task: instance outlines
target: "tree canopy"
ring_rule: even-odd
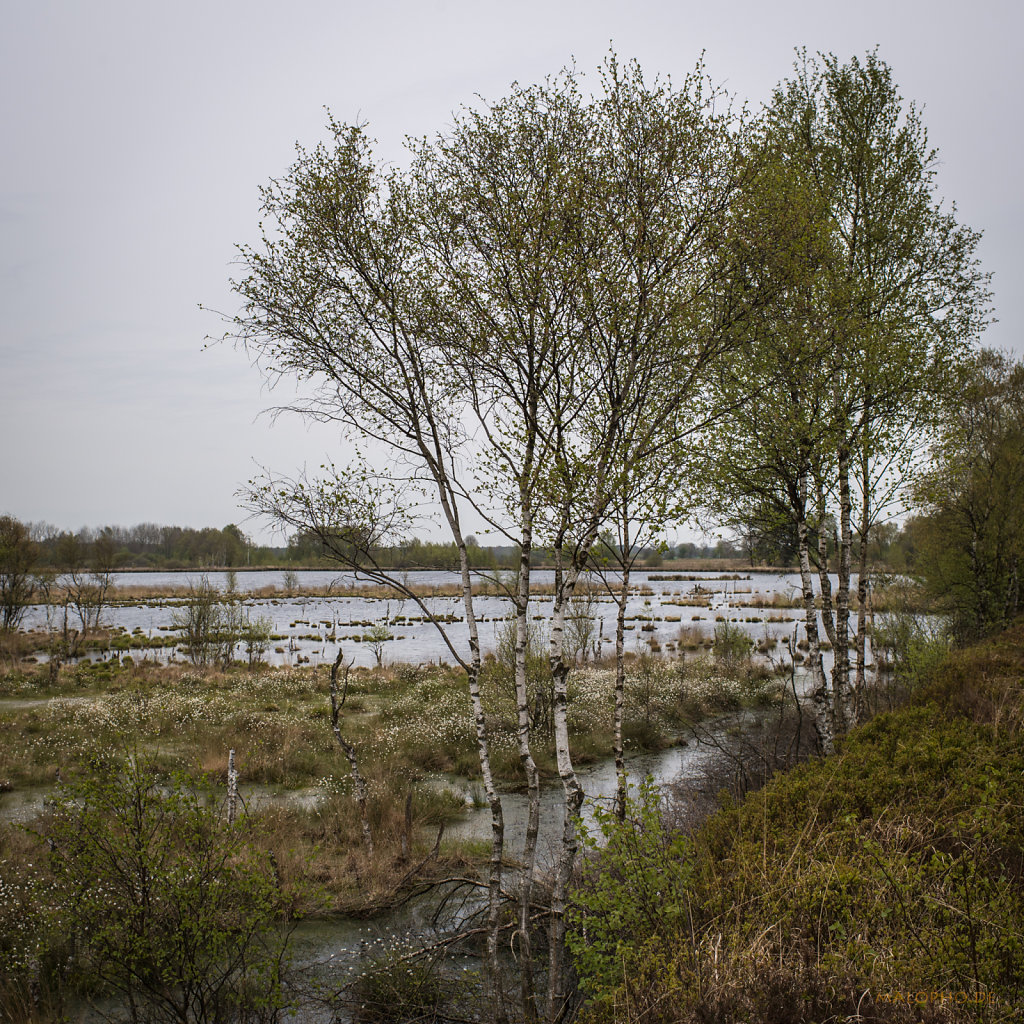
[[[263,239],[240,250],[244,273],[233,285],[244,303],[228,330],[272,379],[295,377],[303,392],[291,411],[337,425],[356,453],[349,463],[296,477],[268,474],[248,491],[250,508],[275,518],[337,559],[418,600],[378,554],[383,545],[397,546],[419,516],[430,515],[448,531],[459,559],[469,643],[456,642],[434,616],[452,655],[467,673],[492,824],[488,954],[490,984],[501,987],[497,945],[503,833],[500,798],[491,785],[467,521],[480,519],[518,553],[516,579],[505,587],[512,608],[519,753],[530,803],[518,892],[522,1014],[556,1021],[564,1011],[564,912],[583,794],[574,769],[567,717],[566,614],[602,535],[614,529],[620,553],[702,501],[735,521],[758,521],[796,536],[822,748],[856,719],[864,658],[867,542],[907,448],[929,424],[930,408],[987,315],[986,279],[974,258],[978,240],[936,196],[936,157],[915,107],[902,101],[887,65],[872,52],[843,64],[832,55],[801,59],[759,117],[735,114],[699,66],[679,84],[646,80],[639,66],[608,57],[590,94],[575,69],[458,113],[446,133],[411,142],[405,166],[381,166],[365,127],[329,121],[329,141],[298,154],[289,172],[263,189]],[[551,550],[557,572],[547,623],[552,731],[564,798],[564,833],[552,884],[546,1000],[538,999],[531,969],[531,903],[540,801],[527,663],[531,616],[531,568],[539,546]],[[858,677],[851,691],[848,650],[853,544],[861,539]],[[829,693],[819,645],[815,569],[825,630],[836,654]],[[839,582],[833,594],[829,560],[835,556]]]

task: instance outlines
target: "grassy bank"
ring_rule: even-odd
[[[57,771],[73,770],[128,737],[143,744],[170,768],[193,767],[214,781],[225,779],[227,749],[235,749],[242,782],[293,789],[317,785],[343,786],[349,772],[330,732],[327,667],[251,668],[236,664],[226,670],[125,660],[63,665],[56,685],[51,685],[46,666],[19,664],[0,676],[0,719],[9,740],[0,749],[0,781],[6,788],[51,783]],[[351,669],[342,728],[369,773],[413,781],[432,771],[477,777],[479,769],[465,675],[447,666],[397,666]],[[626,735],[634,749],[657,749],[672,742],[687,726],[713,712],[771,699],[778,686],[765,670],[738,656],[716,659],[710,652],[683,660],[663,660],[649,656],[631,657],[627,674]],[[610,754],[614,672],[600,663],[575,670],[570,679],[569,714],[576,758],[582,763]],[[509,668],[489,657],[481,678],[497,777],[509,789],[519,782],[514,688]],[[555,775],[553,744],[545,715],[551,698],[545,691],[546,666],[538,663],[531,687],[538,709],[535,754],[543,772]]]
[[[678,830],[650,791],[635,804],[632,824],[622,829],[608,822],[609,848],[592,858],[575,912],[577,962],[589,1001],[582,1015],[588,1021],[800,1022],[807,1021],[1017,1021],[1024,998],[1024,754],[1024,623],[1014,630],[981,646],[951,655],[904,709],[878,717],[849,737],[835,756],[794,769],[737,805],[728,806],[690,836]]]

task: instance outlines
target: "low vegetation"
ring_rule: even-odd
[[[216,804],[185,775],[166,775],[149,756],[134,750],[128,759],[95,760],[89,772],[78,774],[63,787],[45,815],[29,828],[38,868],[11,879],[11,861],[5,858],[0,907],[0,957],[5,981],[0,982],[0,1012],[6,1020],[29,1019],[40,1013],[59,1020],[69,994],[112,996],[122,1001],[132,1022],[228,1021],[253,1013],[271,1020],[284,1001],[281,982],[294,894],[279,886],[273,857],[259,841],[263,825],[255,818],[225,823]],[[11,855],[11,837],[3,835],[4,854]]]
[[[573,951],[587,1001],[582,1018],[588,1021],[741,1021],[762,1024],[831,1020],[888,1021],[1003,1021],[1015,1018],[1024,1000],[1024,910],[1020,898],[1024,860],[1024,755],[1020,744],[1024,716],[1024,622],[1009,632],[977,647],[950,655],[911,694],[908,706],[878,716],[848,737],[835,756],[800,766],[739,803],[730,803],[693,833],[677,826],[654,789],[641,788],[626,824],[604,819],[606,848],[590,855],[575,905]]]
[[[7,740],[0,750],[0,803],[35,797],[38,814],[24,827],[7,821],[0,829],[0,958],[7,981],[0,985],[1,1007],[11,1020],[26,1020],[43,1009],[57,1016],[71,999],[108,993],[136,998],[150,1020],[174,1010],[170,997],[206,1000],[230,1009],[240,997],[238,970],[260,979],[259,1005],[273,1008],[284,998],[279,984],[282,950],[275,929],[292,917],[336,911],[360,915],[386,909],[407,890],[456,873],[482,855],[475,843],[442,843],[437,830],[472,803],[479,769],[464,678],[448,666],[349,669],[339,728],[359,759],[374,850],[365,849],[351,771],[332,734],[327,669],[133,664],[129,660],[63,665],[53,685],[47,666],[18,663],[4,675],[0,714]],[[675,742],[686,727],[713,712],[776,699],[780,684],[736,651],[672,662],[644,655],[631,661],[627,685],[627,749],[652,749]],[[191,878],[202,889],[202,872],[225,869],[218,883],[229,904],[190,924],[190,900],[207,908],[200,891],[153,893],[161,907],[179,906],[181,919],[139,918],[140,942],[126,957],[112,947],[117,935],[100,929],[97,906],[79,905],[90,891],[110,894],[107,876],[128,888],[120,864],[134,841],[131,822],[147,836],[141,845],[154,864],[132,863],[131,870],[157,874],[164,888]],[[614,672],[598,665],[573,672],[568,713],[581,761],[609,756]],[[498,778],[507,790],[522,786],[515,736],[515,698],[510,665],[491,657],[482,678]],[[237,826],[225,826],[230,751],[234,751],[242,813]],[[241,932],[255,937],[239,954],[245,964],[225,973],[209,958],[234,956],[231,946]],[[192,948],[195,964],[178,963],[188,940],[174,929],[196,927],[209,947]],[[195,980],[196,992],[164,992],[157,971]],[[553,737],[537,748],[538,765],[548,779],[556,778]],[[190,1019],[203,1019],[191,1006],[181,1011]],[[199,991],[219,977],[218,992]],[[194,833],[211,841],[182,843]],[[544,677],[537,664],[536,692]]]

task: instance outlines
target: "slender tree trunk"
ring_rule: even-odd
[[[566,897],[578,850],[577,823],[583,804],[584,792],[575,772],[570,751],[567,717],[567,686],[570,668],[564,657],[564,625],[566,608],[574,590],[581,569],[574,563],[566,573],[562,587],[555,595],[551,627],[550,648],[551,671],[554,685],[553,708],[556,760],[564,792],[563,836],[552,889],[550,917],[547,1020],[554,1023],[564,1010],[566,976],[565,967]]]
[[[615,701],[613,731],[613,752],[615,760],[617,781],[615,805],[615,813],[621,821],[625,819],[627,787],[623,739],[622,735],[624,711],[625,661],[625,621],[629,590],[631,561],[630,552],[628,516],[624,513],[621,534],[622,575],[617,605],[616,628],[616,662]]]
[[[338,682],[338,675],[343,659],[343,650],[339,644],[338,654],[330,671],[330,690],[332,731],[349,764],[354,783],[355,793],[360,813],[363,841],[371,860],[374,855],[374,843],[368,815],[367,786],[359,768],[354,746],[346,740],[341,731],[339,715],[347,697],[348,681],[348,667],[346,667],[343,690],[339,699]]]
[[[838,459],[840,504],[840,545],[836,599],[836,645],[834,649],[833,682],[833,700],[837,733],[846,733],[851,718],[850,695],[849,624],[849,606],[852,557],[852,523],[850,477],[850,450],[844,446],[840,448]]]
[[[853,725],[859,724],[865,717],[866,654],[870,592],[870,581],[868,567],[868,549],[871,520],[870,493],[870,466],[866,443],[862,449],[860,470],[862,498],[860,513],[860,531],[858,559],[858,600],[856,650],[856,669],[852,697]]]
[[[797,514],[798,550],[805,617],[805,630],[809,647],[808,654],[813,683],[812,699],[815,710],[815,727],[821,752],[827,755],[833,752],[832,710],[829,700],[828,688],[822,663],[813,585],[813,578],[809,552],[809,531],[806,518],[807,473],[800,477],[799,490],[799,507]]]
[[[818,532],[818,570],[821,598],[821,609],[822,621],[829,641],[835,651],[837,641],[831,581],[829,574],[828,537],[824,527],[827,516],[827,506],[823,481],[819,475],[816,482]]]
[[[233,748],[229,750],[227,776],[227,820],[229,825],[233,825],[236,819],[237,813],[238,789],[238,773],[235,766],[235,752]]]
[[[48,679],[50,687],[55,687],[59,681],[59,673],[64,657],[65,642],[62,638],[61,640],[51,642],[49,650],[48,675]]]
[[[468,679],[479,759],[485,793],[491,812],[492,840],[488,874],[487,957],[486,984],[491,1020],[498,1024],[503,1024],[507,1019],[498,939],[501,925],[501,912],[504,828],[502,803],[495,786],[490,762],[488,734],[480,684],[481,654],[477,621],[475,615],[472,587],[472,579],[466,547],[454,515],[450,513],[449,518],[458,541],[464,605],[470,646],[470,657]]]
[[[529,650],[529,613],[532,546],[532,524],[528,508],[524,504],[519,566],[515,601],[516,621],[515,660],[514,668],[517,711],[517,735],[520,759],[526,779],[528,796],[527,824],[520,878],[518,936],[520,985],[524,1018],[530,1024],[537,1019],[536,989],[534,981],[530,921],[540,814],[540,777],[531,749],[531,727],[527,665]]]
[[[480,767],[485,793],[491,812],[492,839],[488,875],[488,898],[485,985],[491,1021],[495,1024],[505,1024],[507,1016],[498,939],[501,927],[504,827],[502,803],[494,783],[490,761],[488,733],[480,683],[482,660],[477,619],[475,614],[472,576],[467,549],[459,518],[457,501],[447,479],[443,459],[438,452],[436,458],[424,449],[438,483],[440,503],[459,552],[462,595],[471,656],[466,667]]]

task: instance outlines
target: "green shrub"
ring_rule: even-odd
[[[754,642],[741,626],[731,624],[727,621],[720,621],[715,628],[713,651],[716,659],[728,662],[737,662],[749,656]]]
[[[571,944],[584,990],[591,1000],[583,1020],[608,1021],[627,1005],[633,1020],[780,1022],[829,1019],[969,1021],[1009,1020],[1024,1000],[1024,823],[1018,810],[1024,803],[1024,706],[1022,629],[1013,638],[955,655],[916,692],[916,705],[879,716],[849,736],[837,756],[796,767],[747,800],[724,808],[686,839],[664,825],[654,790],[644,790],[624,823],[599,814],[606,847],[592,851],[575,904]],[[906,994],[929,994],[920,1006]]]
[[[356,1024],[397,1024],[414,1021],[418,1024],[437,1024],[467,1017],[459,1008],[459,999],[467,993],[469,979],[457,978],[444,970],[443,958],[415,955],[400,944],[378,956],[350,988],[346,995],[347,1010]]]
[[[649,776],[628,798],[624,821],[602,806],[594,807],[594,818],[599,827],[599,836],[584,830],[581,837],[589,856],[585,860],[583,883],[577,889],[569,915],[570,929],[567,941],[585,992],[596,1001],[610,1000],[621,983],[628,958],[626,954],[636,937],[675,934],[685,915],[685,903],[666,898],[687,891],[691,875],[691,848],[687,837],[666,827],[662,819],[658,788]]]
[[[116,993],[126,1001],[125,1012],[133,1021],[216,1022],[275,1017],[283,1004],[281,981],[287,935],[275,924],[286,908],[268,859],[256,850],[247,820],[230,825],[191,780],[180,775],[166,778],[151,759],[137,753],[119,763],[99,763],[64,786],[54,808],[37,833],[48,843],[52,885],[39,894],[53,931],[70,937],[75,953],[72,966],[80,985]]]

